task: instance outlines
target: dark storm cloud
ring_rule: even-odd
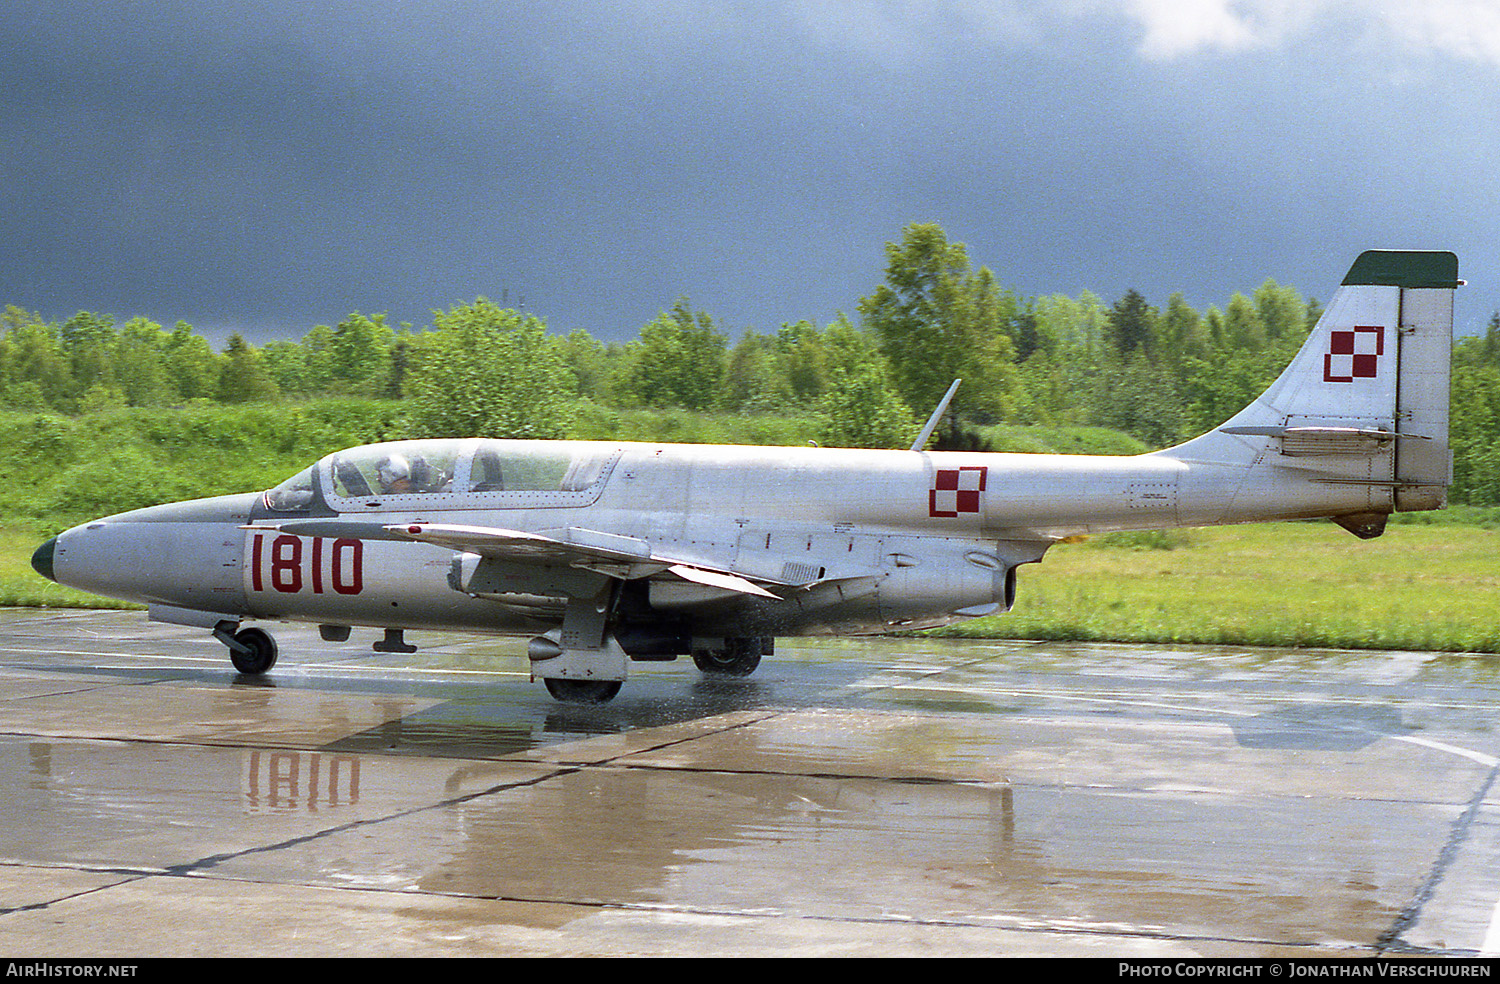
[[[1493,65],[1483,50],[1463,57],[1419,47],[1395,52],[1391,35],[1337,18],[1332,35],[1296,25],[1258,45],[1222,4],[1204,0],[1198,21],[1153,20],[1152,4],[850,3],[79,3],[57,0],[0,11],[0,108],[8,125],[0,156],[0,299],[58,318],[83,308],[193,322],[205,331],[297,334],[356,309],[423,324],[430,310],[483,295],[525,302],[559,331],[582,326],[605,338],[626,338],[681,293],[737,329],[849,312],[883,277],[883,245],[911,221],[936,221],[1022,294],[1097,292],[1109,302],[1134,285],[1161,305],[1175,288],[1202,306],[1273,277],[1325,298],[1355,252],[1372,245],[1458,248],[1468,277],[1493,283],[1487,167],[1497,135]],[[1490,287],[1474,311],[1500,304]]]

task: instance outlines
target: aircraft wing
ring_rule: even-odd
[[[421,523],[388,525],[382,528],[394,538],[428,543],[452,549],[511,560],[530,559],[554,563],[599,563],[628,564],[649,563],[652,559],[649,544],[635,538],[582,530],[576,531],[587,536],[573,536],[573,529],[533,533],[501,528],[466,525]]]
[[[305,520],[258,527],[302,536],[343,537],[359,539],[422,542],[508,562],[566,565],[628,580],[670,574],[680,579],[737,594],[756,596],[779,601],[780,597],[758,584],[731,571],[706,568],[686,560],[653,554],[649,543],[641,539],[574,527],[532,533],[501,528],[454,524],[419,523],[397,524],[351,523],[332,520]]]

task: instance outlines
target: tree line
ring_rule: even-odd
[[[579,404],[818,416],[826,445],[903,447],[955,377],[964,380],[935,446],[983,448],[985,424],[1097,425],[1124,431],[1158,448],[1213,428],[1256,397],[1288,363],[1322,313],[1319,303],[1271,280],[1218,306],[1196,311],[1179,292],[1158,308],[1134,289],[1110,305],[1094,295],[1025,297],[1002,285],[935,224],[912,224],[887,249],[885,281],[823,327],[804,321],[731,337],[725,326],[681,297],[626,343],[605,343],[582,330],[552,336],[542,319],[482,299],[433,313],[430,327],[391,327],[383,315],[351,314],[335,326],[316,325],[302,337],[253,346],[236,333],[218,353],[185,322],[169,330],[142,317],[123,322],[85,311],[58,325],[9,306],[0,322],[0,407],[79,414],[121,406],[168,406],[195,400],[241,403],[343,396],[402,400],[412,436],[564,437]],[[1500,505],[1500,316],[1496,313],[1485,336],[1456,342],[1453,398],[1454,502]]]

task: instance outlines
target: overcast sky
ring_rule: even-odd
[[[1500,220],[1500,0],[855,0],[447,2],[436,0],[12,0],[0,7],[0,301],[60,319],[82,310],[189,323],[216,340],[237,329],[258,343],[362,311],[425,327],[432,311],[483,296],[524,305],[560,333],[581,327],[603,339],[626,340],[682,294],[735,335],[805,318],[823,326],[883,282],[886,246],[911,222],[938,222],[1002,283],[1028,296],[1093,291],[1111,304],[1133,286],[1159,307],[1178,289],[1200,309],[1272,278],[1324,301],[1362,248],[1452,248],[1460,257],[1459,330],[1477,331],[1500,304],[1500,259],[1492,247]]]

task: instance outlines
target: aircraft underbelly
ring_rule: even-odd
[[[990,539],[898,535],[759,533],[747,531],[742,540],[736,568],[747,576],[779,579],[786,583],[776,589],[783,600],[778,603],[749,600],[721,611],[722,634],[865,634],[895,631],[919,625],[943,624],[999,610],[1008,604],[1008,572],[1015,564],[1039,558],[1041,547],[1012,550]],[[700,631],[708,635],[712,614],[705,601],[698,612]],[[674,599],[687,595],[652,593]]]

